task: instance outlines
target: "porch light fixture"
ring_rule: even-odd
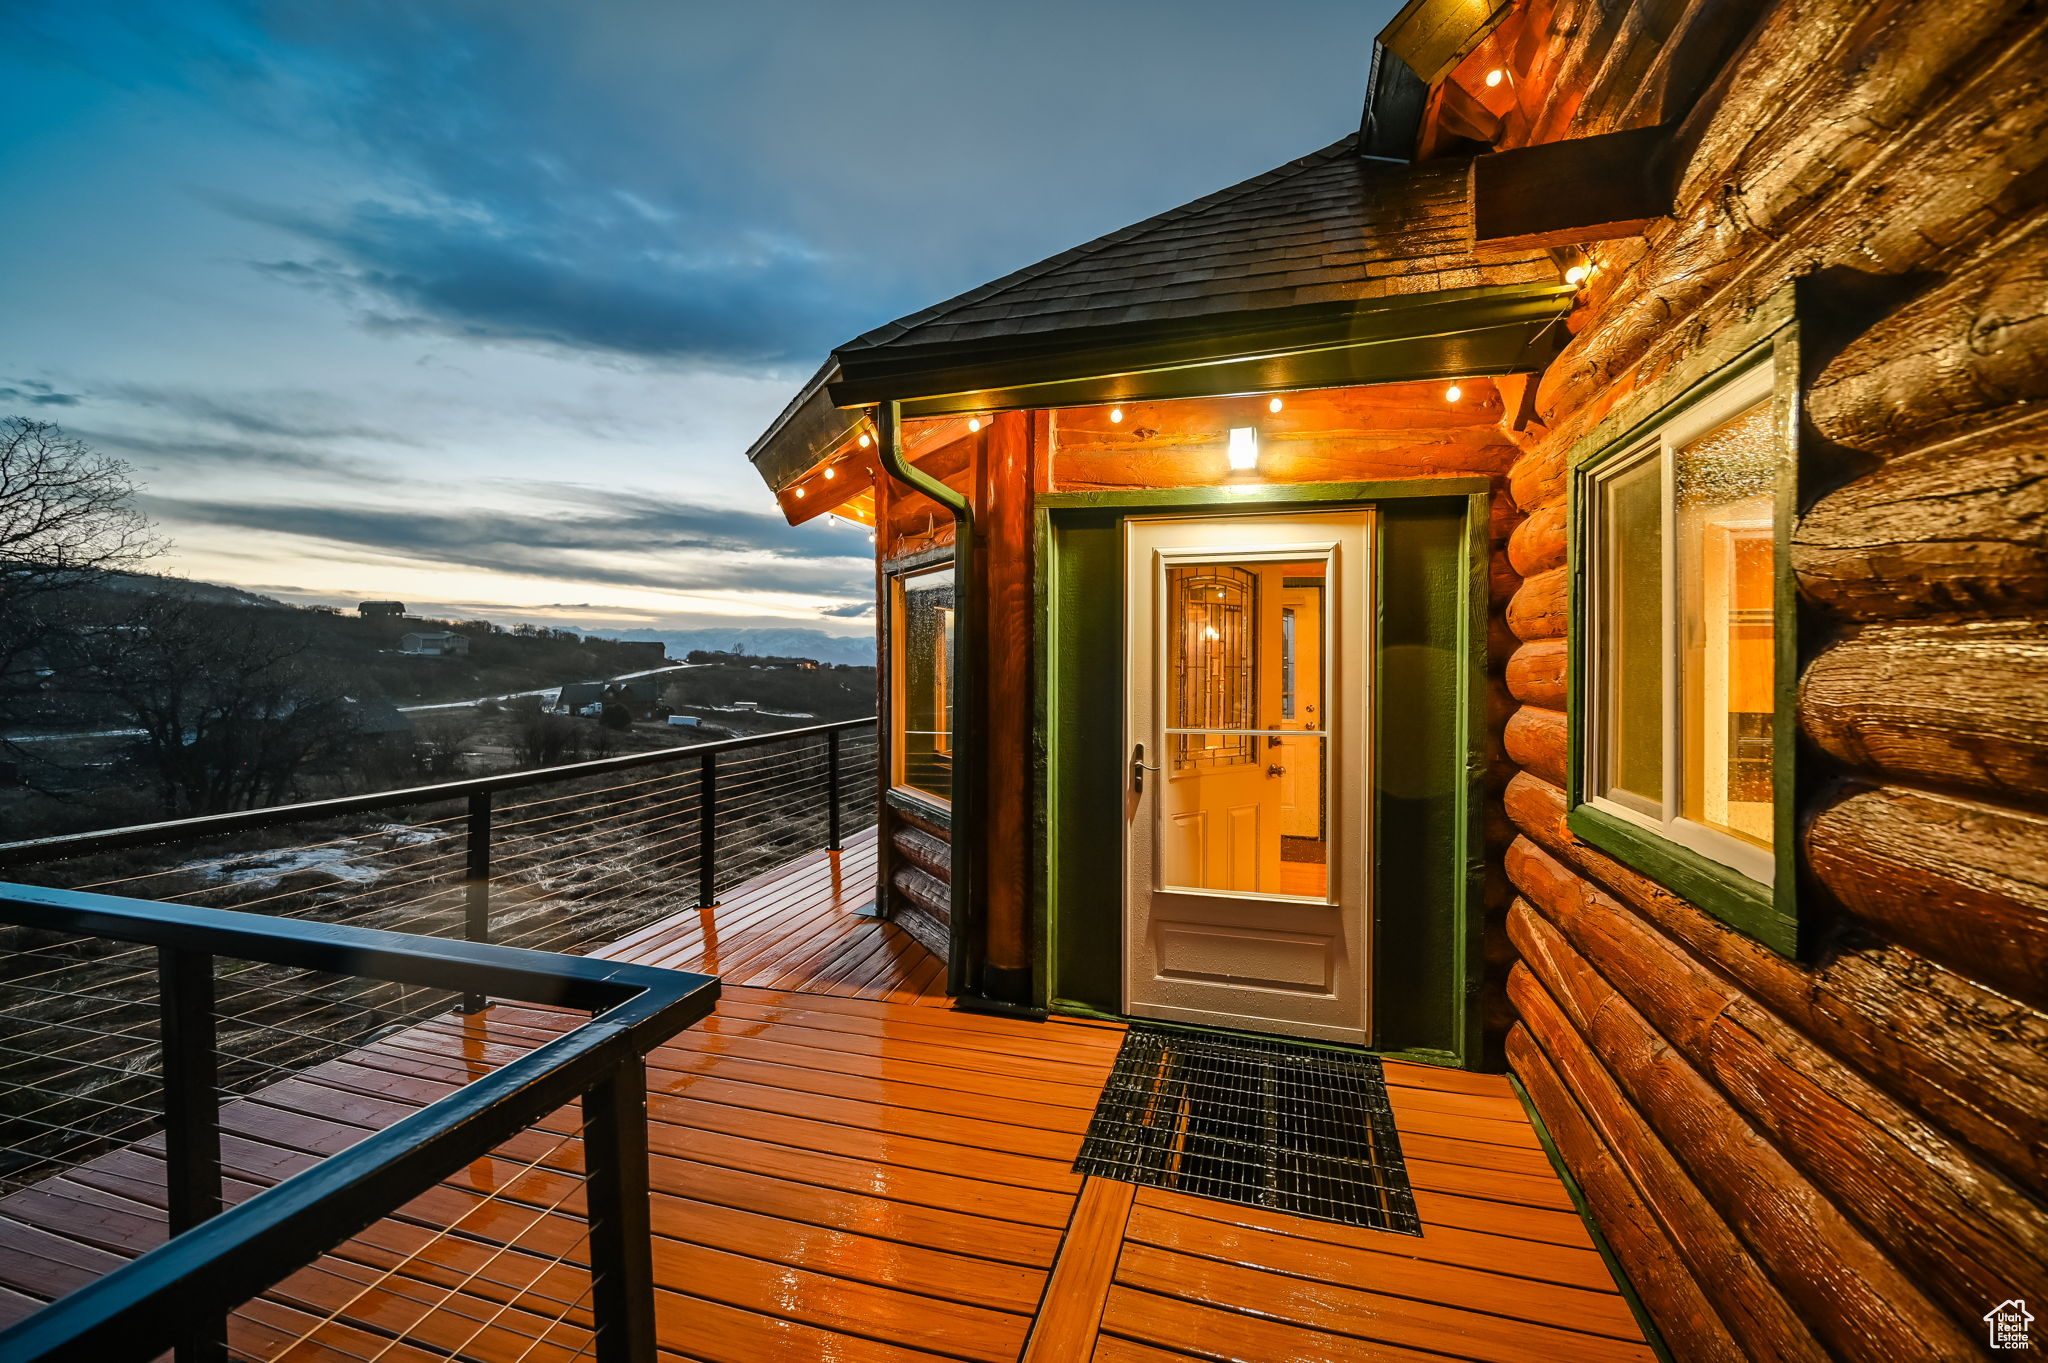
[[[1123,409],[1119,406],[1111,409],[1108,415],[1109,421],[1113,424],[1120,424],[1124,418],[1124,414]]]
[[[1277,414],[1282,411],[1284,407],[1283,398],[1276,396],[1270,399],[1268,405],[1269,412]]]
[[[1258,459],[1258,433],[1255,427],[1230,428],[1229,434],[1228,455],[1229,468],[1236,471],[1250,470],[1256,467]]]
[[[1454,382],[1445,391],[1444,395],[1446,402],[1455,403],[1459,401],[1463,395],[1461,387]]]

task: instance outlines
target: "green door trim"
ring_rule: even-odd
[[[1374,815],[1377,847],[1424,849],[1404,858],[1376,857],[1373,892],[1374,1050],[1415,1060],[1469,1068],[1482,1063],[1483,843],[1490,480],[1473,477],[1040,495],[1035,502],[1037,546],[1033,814],[1034,1002],[1057,1012],[1119,1019],[1122,922],[1120,772],[1122,763],[1122,522],[1130,515],[1180,511],[1331,510],[1370,505],[1380,508]],[[1114,884],[1114,933],[1102,923],[1104,886]]]

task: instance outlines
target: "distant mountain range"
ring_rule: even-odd
[[[806,658],[826,663],[873,665],[876,657],[874,636],[842,636],[815,629],[793,627],[789,628],[705,628],[675,631],[640,629],[588,629],[580,631],[588,636],[633,641],[661,641],[672,658],[681,659],[691,650],[744,651],[751,654]]]
[[[228,586],[171,576],[133,573],[111,573],[97,580],[95,585],[105,590],[119,592],[156,593],[212,604],[257,606],[278,609],[286,608],[286,603],[271,597]]]

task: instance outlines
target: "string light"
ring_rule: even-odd
[[[860,448],[865,449],[869,447],[872,442],[871,438],[867,433],[863,432],[858,436],[858,444]]]
[[[981,428],[981,420],[977,417],[971,417],[968,422],[968,427],[971,432],[978,432]]]
[[[1584,281],[1590,273],[1589,268],[1583,264],[1571,266],[1566,272],[1564,278],[1567,284],[1576,285]]]
[[[1498,87],[1506,77],[1506,71],[1502,68],[1494,68],[1486,73],[1484,84],[1490,88]]]
[[[1282,397],[1276,396],[1271,398],[1268,404],[1269,411],[1276,414],[1283,410],[1284,404]]]
[[[806,495],[806,489],[799,487],[794,490],[794,497],[799,500],[803,499]]]
[[[1124,418],[1124,410],[1120,407],[1113,407],[1109,413],[1109,421],[1113,424],[1120,424]]]
[[[1462,390],[1460,386],[1454,383],[1447,388],[1444,395],[1446,402],[1457,403],[1462,397]]]
[[[823,473],[824,478],[829,481],[836,478],[836,468],[828,466]]]

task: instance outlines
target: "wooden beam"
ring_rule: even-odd
[[[1513,149],[1474,158],[1471,171],[1475,245],[1494,250],[1561,247],[1640,234],[1650,223],[1673,213],[1673,188],[1663,152],[1670,134],[1665,127],[1651,127]]]

